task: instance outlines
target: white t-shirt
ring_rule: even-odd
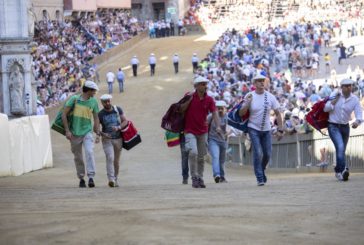
[[[279,108],[279,104],[275,96],[270,93],[266,91],[262,94],[258,94],[254,91],[249,93],[245,96],[247,96],[252,93],[252,101],[249,108],[249,114],[250,112],[249,118],[248,127],[261,131],[270,131],[271,129],[270,118],[270,112],[271,110],[275,110]],[[265,100],[265,93],[266,95],[266,103]],[[263,116],[264,118],[264,125],[263,122]]]
[[[111,83],[114,82],[115,76],[113,72],[109,72],[106,74],[107,80],[107,82]]]

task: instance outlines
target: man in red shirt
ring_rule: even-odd
[[[181,112],[184,113],[185,119],[185,127],[184,131],[185,135],[185,150],[189,152],[190,169],[192,180],[192,188],[206,188],[203,180],[204,162],[204,157],[207,153],[206,144],[207,146],[207,135],[208,131],[207,116],[211,112],[216,125],[220,125],[214,99],[206,94],[208,81],[209,80],[199,75],[194,81],[195,92],[193,92],[191,98],[181,106]],[[220,127],[218,127],[216,132],[220,133],[222,132]]]

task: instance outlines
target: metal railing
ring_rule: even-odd
[[[315,131],[315,132],[308,134],[299,134],[284,136],[280,142],[273,139],[272,150],[272,156],[269,165],[270,168],[300,168],[308,166],[315,166],[322,162],[322,158],[324,157],[324,161],[331,165],[335,164],[336,161],[334,145],[328,136],[324,136]],[[350,136],[346,151],[346,155],[347,165],[352,169],[364,169],[364,126],[362,125],[355,130],[351,129]],[[230,161],[235,165],[252,165],[252,153],[249,144],[245,144],[246,137],[241,136],[239,137],[230,137],[229,142],[226,162]]]

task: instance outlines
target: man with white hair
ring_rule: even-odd
[[[349,177],[349,169],[346,164],[346,160],[345,153],[350,134],[350,129],[349,122],[351,119],[351,115],[353,111],[356,119],[352,124],[353,129],[357,128],[363,121],[362,109],[358,97],[352,93],[352,86],[354,83],[354,81],[350,79],[343,79],[340,84],[341,86],[341,91],[336,91],[331,94],[330,97],[335,97],[335,99],[329,101],[325,104],[324,111],[329,113],[328,125],[328,129],[329,135],[335,147],[336,151],[336,159],[335,174],[336,178],[340,181],[348,181]]]
[[[111,94],[103,94],[100,98],[103,108],[98,114],[98,117],[103,130],[101,132],[103,149],[105,153],[106,159],[106,167],[109,187],[118,187],[117,179],[119,171],[119,165],[122,147],[121,129],[127,126],[127,121],[124,115],[123,111],[120,107],[115,105],[113,106],[111,102],[112,98]]]
[[[86,81],[82,88],[82,94],[73,95],[66,103],[62,116],[62,120],[64,125],[66,138],[71,142],[71,150],[74,155],[74,160],[78,177],[80,180],[79,187],[83,188],[87,186],[84,179],[85,173],[85,166],[83,158],[82,145],[85,149],[87,175],[89,179],[88,184],[90,188],[95,187],[94,179],[95,173],[94,145],[94,141],[92,131],[94,131],[97,135],[95,143],[98,143],[100,134],[98,114],[99,110],[98,103],[94,96],[98,90],[98,86],[92,81]],[[72,121],[69,125],[68,120],[69,112],[73,112],[71,116],[72,117]]]
[[[209,80],[201,76],[195,77],[194,83],[195,91],[190,94],[190,98],[184,103],[181,106],[180,113],[184,113],[185,123],[184,133],[185,135],[185,149],[189,154],[190,171],[192,179],[192,188],[206,188],[203,178],[204,166],[204,157],[207,152],[206,146],[207,140],[208,126],[206,122],[208,113],[212,113],[212,117],[216,125],[220,125],[219,124],[219,120],[214,100],[213,98],[207,95],[207,85]],[[217,126],[216,131],[218,133],[222,133],[221,127]]]

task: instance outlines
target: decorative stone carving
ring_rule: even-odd
[[[31,4],[27,11],[28,17],[28,31],[29,37],[33,38],[34,34],[34,30],[36,18],[36,16],[34,12],[33,5],[31,2]]]
[[[24,96],[24,90],[25,84],[23,75],[20,70],[20,65],[17,63],[13,63],[12,67],[10,69],[9,81],[10,107],[10,112],[15,115],[20,116],[25,115]]]

